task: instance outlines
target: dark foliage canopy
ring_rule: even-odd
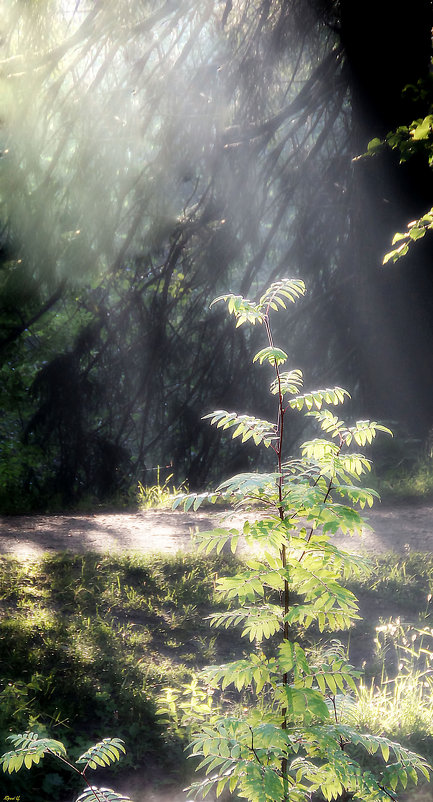
[[[431,203],[431,176],[423,154],[401,166],[393,152],[352,161],[366,150],[369,139],[427,113],[432,98],[402,89],[428,74],[430,63],[431,2],[414,0],[408,14],[400,15],[390,0],[377,4],[338,0],[202,0],[87,3],[52,0],[24,4],[14,0],[2,22],[0,206],[2,241],[0,272],[0,390],[3,406],[1,476],[3,506],[12,499],[17,506],[73,501],[88,492],[102,499],[141,481],[153,483],[155,466],[172,464],[177,477],[197,487],[220,475],[245,467],[234,445],[222,444],[201,417],[209,408],[235,408],[266,416],[268,402],[259,395],[245,359],[247,344],[217,308],[208,311],[211,299],[227,289],[255,297],[266,284],[287,274],[304,278],[309,294],[291,315],[290,328],[277,333],[313,384],[334,381],[349,387],[362,413],[412,423],[412,434],[423,438],[432,424],[433,287],[428,238],[403,265],[385,271],[380,264],[394,232]],[[293,424],[292,441],[300,435]]]

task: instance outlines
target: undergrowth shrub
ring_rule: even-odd
[[[241,627],[241,634],[256,646],[245,658],[227,664],[210,666],[184,688],[167,688],[161,698],[159,713],[178,728],[184,726],[190,731],[191,753],[206,776],[188,789],[193,796],[205,796],[213,788],[218,796],[226,789],[251,802],[302,802],[317,793],[329,800],[355,798],[372,801],[394,799],[398,788],[429,774],[425,759],[385,737],[359,732],[352,713],[359,674],[348,662],[343,649],[333,640],[316,661],[292,634],[296,628],[301,635],[313,625],[321,632],[343,630],[359,617],[356,597],[340,582],[362,573],[364,560],[337,547],[331,537],[339,530],[352,534],[362,531],[363,521],[358,509],[372,505],[376,492],[361,487],[358,480],[371,468],[368,458],[352,448],[370,445],[378,431],[390,431],[376,422],[361,420],[349,426],[332,410],[346,399],[348,392],[339,387],[303,393],[303,378],[300,369],[283,370],[288,354],[274,344],[270,315],[305,293],[303,281],[286,279],[273,284],[256,303],[232,294],[221,297],[239,326],[245,323],[263,325],[268,342],[252,359],[274,370],[270,390],[276,400],[276,416],[273,422],[222,410],[207,415],[213,425],[275,452],[275,467],[272,472],[239,474],[223,482],[214,492],[178,496],[174,506],[183,505],[186,510],[221,499],[243,510],[254,510],[258,502],[265,511],[239,529],[229,525],[199,535],[201,548],[206,554],[228,546],[235,552],[240,537],[244,537],[251,555],[236,575],[218,579],[218,593],[231,604],[230,609],[212,614],[211,625],[224,628]],[[303,444],[299,458],[288,458],[284,442],[286,415],[294,409],[314,419],[321,429],[322,435]],[[358,751],[381,755],[382,763],[376,774],[355,758]],[[279,642],[274,650],[266,650],[266,644],[277,636]],[[229,692],[232,687],[243,695],[238,703]]]

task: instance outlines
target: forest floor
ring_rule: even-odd
[[[110,553],[129,551],[147,553],[174,554],[180,550],[194,550],[194,532],[207,530],[221,525],[241,527],[245,516],[238,514],[227,517],[227,513],[211,510],[184,513],[180,511],[152,510],[141,512],[106,512],[67,514],[0,516],[0,554],[8,554],[24,561],[39,558],[45,553],[65,551],[73,553],[95,552]],[[378,555],[392,552],[403,555],[412,552],[433,552],[433,501],[421,503],[383,503],[365,512],[364,518],[372,529],[365,528],[361,537],[336,536],[335,542],[351,551]],[[360,600],[360,614],[368,624],[365,635],[360,634],[356,643],[351,643],[351,654],[356,666],[372,652],[371,622],[401,614],[398,597],[392,604],[384,602],[380,595],[367,593]],[[148,768],[127,778],[128,792],[133,800],[151,802],[186,802],[185,793],[164,792],[149,786]],[[412,793],[405,798],[416,802],[432,802],[431,796],[421,790],[419,797]]]
[[[227,513],[210,511],[187,512],[160,510],[151,510],[142,512],[100,512],[92,514],[52,515],[26,515],[0,516],[0,553],[13,554],[23,559],[32,559],[51,551],[69,551],[76,553],[91,551],[102,552],[129,551],[160,553],[174,553],[180,550],[192,550],[194,546],[194,532],[207,530],[219,526],[242,526],[245,515],[232,515],[228,518]],[[365,528],[360,538],[337,535],[335,540],[342,547],[359,553],[380,554],[390,552],[400,553],[433,551],[433,502],[413,504],[379,504],[372,510],[366,510],[364,517],[371,529]]]

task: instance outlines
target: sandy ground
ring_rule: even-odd
[[[204,512],[154,511],[134,513],[110,513],[63,515],[40,515],[0,516],[0,553],[13,554],[24,559],[36,557],[46,552],[66,550],[76,553],[88,551],[108,552],[131,550],[141,552],[174,553],[179,550],[192,550],[194,546],[193,533],[198,530],[206,530],[222,525],[241,526],[244,517],[235,516],[226,521],[223,513]],[[364,529],[362,537],[336,536],[336,542],[350,550],[375,554],[393,551],[399,553],[410,551],[433,552],[433,505],[379,505],[373,510],[368,510],[364,516],[372,530]]]

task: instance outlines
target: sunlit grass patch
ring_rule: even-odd
[[[128,770],[147,765],[178,781],[186,766],[182,754],[182,741],[165,730],[155,715],[155,701],[161,688],[187,680],[194,668],[238,658],[255,646],[224,630],[210,629],[206,617],[217,608],[214,597],[216,575],[235,573],[237,560],[230,555],[206,559],[185,553],[168,557],[133,554],[122,555],[54,554],[34,561],[24,568],[16,559],[0,559],[0,587],[2,616],[0,620],[0,736],[29,727],[69,740],[77,749],[110,733],[125,739],[129,754],[123,764]],[[359,623],[350,635],[350,647],[370,648],[380,616],[388,605],[397,605],[402,622],[417,622],[420,614],[426,627],[430,605],[426,600],[433,587],[433,559],[425,555],[410,554],[406,557],[388,556],[374,561],[372,574],[352,586],[362,605],[376,604],[377,615]],[[376,653],[367,671],[359,699],[360,723],[373,730],[389,718],[390,727],[397,726],[396,686],[389,682],[378,693],[383,659]],[[400,713],[407,708],[406,729],[417,726],[420,738],[430,738],[427,722],[428,705],[424,696],[416,714],[409,718],[409,708],[415,709],[409,678],[400,680],[398,703]],[[386,674],[394,680],[396,657],[390,648],[386,650]],[[53,794],[39,792],[46,801],[58,798]]]
[[[177,486],[172,482],[173,477],[173,473],[169,474],[162,485],[160,479],[160,468],[158,465],[155,485],[145,485],[141,482],[138,482],[136,497],[139,510],[160,509],[170,509],[176,494],[188,492],[187,484],[184,482]]]
[[[356,596],[379,600],[381,604],[390,604],[396,607],[401,604],[409,613],[426,613],[430,612],[431,602],[428,598],[433,591],[433,559],[425,553],[410,552],[406,555],[390,554],[371,559],[370,563],[371,571],[359,579],[350,582],[350,586]]]
[[[190,671],[218,654],[218,640],[204,619],[213,606],[215,574],[233,571],[234,558],[205,559],[182,554],[164,558],[131,554],[113,556],[88,553],[84,555],[60,554],[48,555],[23,567],[17,560],[5,557],[0,560],[0,736],[3,740],[11,729],[15,732],[29,728],[57,735],[77,749],[87,742],[113,733],[127,741],[128,755],[122,765],[130,770],[145,764],[183,783],[184,764],[180,742],[167,744],[168,736],[155,716],[155,694],[164,684],[187,678]],[[40,790],[36,773],[34,792],[47,800],[58,798]],[[65,790],[71,779],[65,774]]]
[[[401,736],[409,736],[415,732],[433,735],[433,628],[427,625],[403,624],[398,617],[376,627],[375,647],[381,674],[370,681],[360,683],[357,697],[359,723],[372,731]]]

